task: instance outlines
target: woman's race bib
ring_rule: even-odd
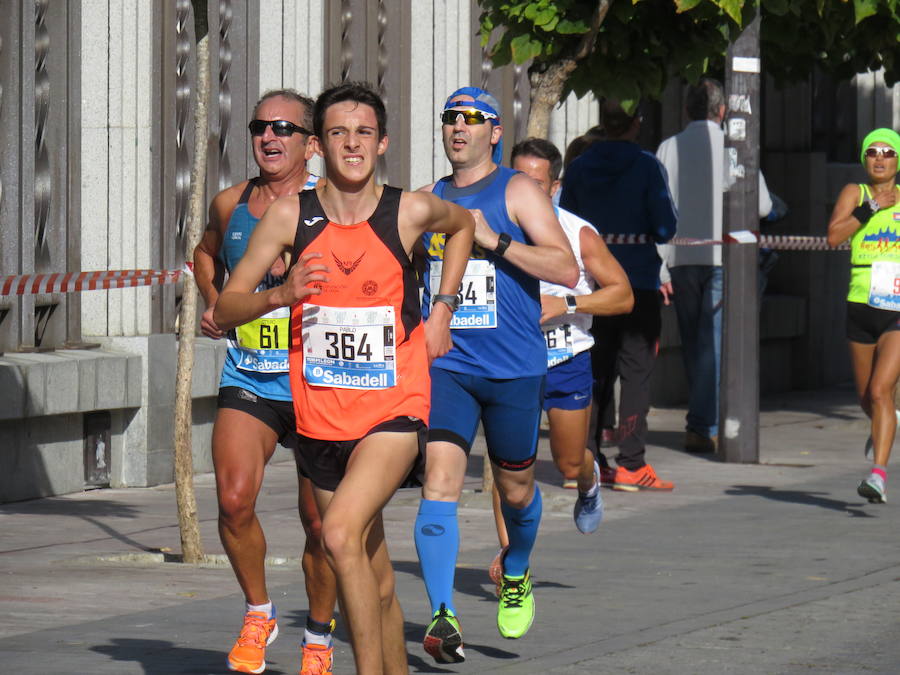
[[[886,261],[875,261],[871,267],[869,296],[867,304],[876,308],[893,311],[900,311],[900,262]]]

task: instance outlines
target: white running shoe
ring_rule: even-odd
[[[880,474],[872,473],[859,484],[857,491],[860,496],[867,499],[871,503],[886,503],[886,492],[884,480]]]

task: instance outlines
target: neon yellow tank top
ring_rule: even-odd
[[[849,290],[847,301],[868,304],[871,284],[871,265],[875,262],[881,261],[900,262],[900,198],[893,207],[880,210],[864,225],[855,232],[850,241],[851,251],[851,266]],[[864,200],[872,198],[868,184],[860,184],[859,206],[863,204]]]

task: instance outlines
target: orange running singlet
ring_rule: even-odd
[[[290,379],[298,432],[306,437],[324,440],[355,440],[364,437],[374,426],[399,416],[411,416],[427,421],[430,407],[430,379],[415,269],[400,241],[397,224],[401,190],[386,185],[373,215],[366,221],[351,225],[330,223],[314,190],[300,194],[300,215],[291,260],[313,251],[321,254],[323,263],[329,265],[329,282],[322,285],[322,292],[291,308]]]

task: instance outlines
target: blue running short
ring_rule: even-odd
[[[436,367],[431,367],[432,405],[430,416],[428,441],[452,442],[469,454],[480,420],[483,426],[490,459],[501,468],[509,470],[521,470],[533,465],[536,455],[544,381],[544,375],[511,379],[495,379],[453,372]]]
[[[590,405],[593,385],[593,378],[591,365],[590,350],[585,350],[572,358],[548,369],[543,400],[543,409],[583,410]]]

